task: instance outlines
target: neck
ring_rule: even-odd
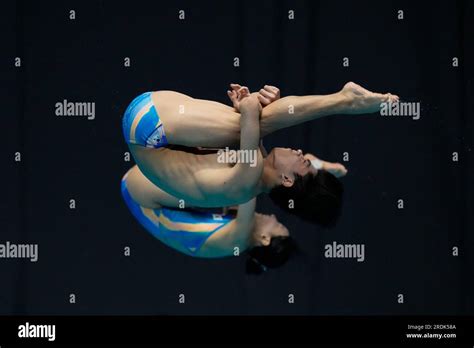
[[[273,166],[272,157],[269,156],[264,159],[264,162],[262,175],[258,183],[258,188],[259,192],[263,192],[267,193],[271,191],[271,189],[279,184],[278,175],[276,171]]]

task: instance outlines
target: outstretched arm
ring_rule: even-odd
[[[339,178],[344,176],[347,174],[347,170],[344,165],[343,165],[339,163],[335,163],[323,161],[323,169],[332,174],[336,177]]]
[[[314,174],[316,174],[318,170],[324,170],[332,174],[338,178],[345,176],[347,174],[347,170],[343,164],[330,162],[322,160],[311,154],[307,153],[305,156],[305,159],[311,162],[311,169]]]

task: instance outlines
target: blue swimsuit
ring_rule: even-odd
[[[156,209],[145,208],[136,203],[130,195],[126,186],[126,177],[121,182],[121,189],[123,197],[129,209],[142,226],[155,237],[161,240],[168,240],[172,239],[178,242],[192,254],[195,254],[205,243],[210,236],[232,221],[234,217],[230,215],[223,215],[174,209],[163,207]]]
[[[122,119],[122,128],[126,143],[135,144],[151,148],[159,148],[167,145],[168,143],[162,122],[158,114],[151,97],[152,92],[147,92],[140,95],[133,100],[127,108]]]

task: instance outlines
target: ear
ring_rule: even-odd
[[[270,245],[270,239],[266,234],[262,234],[261,239],[262,246],[263,246],[267,247],[266,246]]]
[[[282,175],[282,179],[281,184],[286,187],[290,187],[293,186],[294,182],[295,181],[291,178],[283,174]]]

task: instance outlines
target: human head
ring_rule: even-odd
[[[311,166],[310,161],[312,155],[305,155],[299,150],[276,148],[273,154],[272,164],[279,177],[280,184],[272,188],[269,194],[274,203],[282,209],[299,217],[309,222],[315,223],[325,226],[330,226],[334,225],[340,214],[342,202],[343,186],[341,182],[332,174],[324,170],[316,170]]]
[[[268,268],[276,268],[284,265],[291,255],[295,250],[295,244],[286,227],[278,221],[274,215],[266,215],[255,213],[255,225],[250,242],[250,249],[248,250],[247,273],[260,273],[264,271]]]

